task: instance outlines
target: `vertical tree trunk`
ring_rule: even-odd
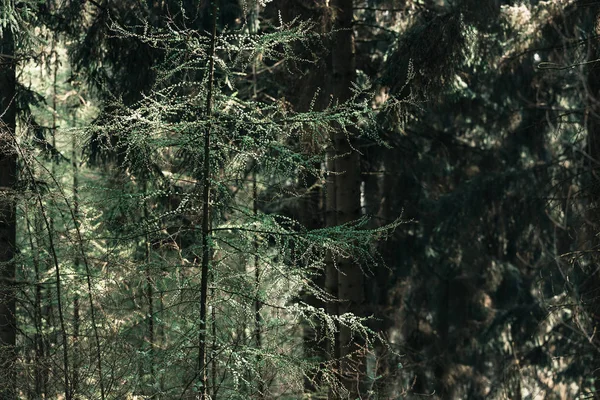
[[[334,135],[335,157],[335,194],[336,224],[343,224],[357,219],[361,217],[360,200],[360,164],[359,155],[353,147],[346,132],[340,130]],[[333,97],[340,102],[348,100],[352,96],[351,85],[356,78],[353,25],[353,0],[333,0],[332,5],[335,17],[333,25],[335,31],[332,51]],[[347,328],[342,326],[340,330],[339,342],[341,361],[340,369],[343,384],[352,399],[360,397],[364,379],[364,364],[361,350],[364,343]],[[355,260],[345,258],[337,260],[338,274],[338,296],[341,301],[339,305],[339,316],[349,312],[361,316],[364,303],[364,277],[360,266]]]
[[[157,344],[159,349],[163,348],[166,341],[166,337],[165,333],[164,324],[161,322],[164,321],[164,292],[161,287],[161,290],[159,291],[158,300],[159,301],[158,308],[158,314],[160,322],[157,327]],[[164,371],[159,371],[158,385],[161,393],[165,393],[165,375]],[[159,396],[156,398],[161,399],[163,396]]]
[[[16,357],[15,349],[16,337],[15,296],[14,282],[16,269],[14,262],[16,239],[16,207],[13,190],[16,182],[17,166],[16,154],[13,145],[16,123],[15,95],[16,91],[16,61],[14,57],[14,39],[9,26],[3,26],[0,33],[0,372],[0,400],[16,399],[16,373],[15,369]]]
[[[34,302],[34,313],[33,320],[35,329],[34,340],[34,364],[33,368],[34,372],[34,389],[33,394],[35,398],[42,398],[45,396],[44,385],[46,373],[44,354],[44,344],[42,318],[43,313],[42,306],[42,288],[39,256],[34,245],[33,238],[35,234],[32,228],[29,217],[32,214],[28,208],[24,211],[27,217],[27,235],[32,255],[32,261],[34,268],[35,289]],[[34,217],[37,221],[37,215],[34,214]],[[34,221],[34,226],[37,227],[37,225]]]
[[[337,226],[336,186],[334,139],[332,136],[330,145],[327,152],[326,168],[328,172],[326,182],[326,202],[325,223],[327,227]],[[338,295],[338,272],[336,262],[333,254],[328,253],[326,259],[325,282],[325,289],[333,300],[328,301],[326,305],[327,313],[332,316],[339,316],[339,305],[337,301]],[[332,368],[338,371],[339,367],[338,361],[340,354],[339,332],[335,332],[332,337],[327,342],[327,350],[330,361],[333,361]],[[330,389],[328,399],[336,399],[336,394]]]
[[[261,311],[262,305],[259,297],[261,282],[261,271],[258,252],[259,248],[258,237],[253,238],[254,257],[253,261],[254,271],[255,290],[254,313],[254,333],[257,350],[261,351],[263,345],[262,340],[262,316]],[[254,161],[252,176],[252,188],[253,214],[254,218],[258,218],[258,190],[257,186],[258,172],[258,162]],[[262,356],[259,353],[256,358],[257,364],[257,398],[262,400],[265,396],[265,384],[260,365]],[[259,23],[260,4],[257,2],[248,17],[251,33],[258,33]],[[253,100],[257,101],[258,86],[257,75],[258,61],[253,59],[252,66],[252,77],[253,83],[252,87],[253,93]]]
[[[209,276],[209,269],[211,254],[209,238],[210,232],[210,224],[209,220],[210,216],[210,198],[211,178],[210,174],[211,168],[210,161],[211,132],[210,125],[205,133],[204,150],[202,185],[202,222],[201,235],[202,244],[201,282],[200,305],[199,338],[198,371],[197,373],[201,381],[200,400],[208,400],[208,384],[206,366],[206,342],[208,282]],[[212,0],[212,8],[211,46],[209,55],[208,86],[205,115],[209,122],[212,116],[213,100],[214,66],[216,38],[217,9],[217,0]]]
[[[148,370],[150,377],[150,385],[154,388],[156,382],[154,360],[155,337],[154,316],[154,283],[150,267],[150,255],[151,247],[149,234],[146,232],[145,243],[145,263],[146,295],[148,310],[147,309],[146,341],[148,345]],[[149,221],[150,219],[149,206],[146,199],[144,203],[144,220]],[[146,179],[144,177],[143,190],[146,197],[148,190]]]
[[[74,349],[73,366],[73,375],[72,382],[73,392],[75,396],[78,392],[78,388],[80,379],[80,345],[79,341],[80,329],[80,298],[77,290],[74,295],[73,304],[73,345]],[[73,136],[72,143],[72,152],[71,156],[72,162],[73,184],[73,204],[74,224],[78,225],[80,220],[79,205],[79,175],[75,136]],[[74,259],[74,267],[76,283],[77,288],[79,285],[80,261],[79,255],[77,253]]]

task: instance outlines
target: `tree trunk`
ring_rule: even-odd
[[[41,280],[40,263],[39,256],[32,238],[39,232],[37,221],[37,215],[33,213],[27,208],[25,211],[27,224],[27,235],[31,252],[33,256],[32,261],[34,268],[35,289],[34,306],[34,315],[33,320],[35,328],[34,340],[34,363],[33,367],[34,373],[34,387],[33,396],[36,398],[44,398],[45,394],[45,382],[47,382],[47,368],[45,367],[46,361],[44,355],[45,344],[43,332],[43,317],[42,300],[43,296]],[[34,219],[33,227],[30,221],[30,215],[33,215]]]
[[[149,384],[152,393],[154,393],[156,381],[155,370],[155,358],[154,354],[155,348],[154,304],[154,281],[151,269],[151,247],[149,234],[146,232],[145,249],[145,279],[146,288],[145,292],[147,303],[146,332],[145,339],[148,349],[147,371],[150,379]],[[144,220],[149,222],[150,216],[148,200],[144,201]],[[147,178],[144,178],[143,187],[144,195],[148,197],[148,189]]]
[[[16,373],[15,369],[16,357],[15,347],[16,339],[15,296],[14,284],[16,269],[13,259],[15,254],[16,236],[16,204],[12,191],[16,185],[17,159],[13,145],[16,123],[15,95],[16,91],[16,62],[14,56],[14,39],[9,26],[5,26],[0,33],[0,400],[16,399]]]
[[[208,386],[206,362],[206,343],[208,283],[209,277],[209,269],[211,254],[209,239],[210,231],[210,205],[209,201],[210,197],[211,179],[210,173],[211,169],[210,162],[211,130],[210,132],[210,125],[205,134],[204,146],[203,150],[204,154],[203,164],[202,197],[203,202],[202,211],[202,223],[201,234],[202,246],[201,281],[200,306],[199,337],[198,369],[197,374],[200,378],[201,383],[200,394],[200,400],[208,400]],[[209,119],[212,117],[214,75],[217,13],[218,11],[217,0],[212,0],[212,16],[210,60],[208,74],[208,88],[206,104],[205,117]]]
[[[360,164],[359,155],[354,148],[347,133],[340,129],[334,136],[333,144],[335,149],[335,214],[337,226],[359,219],[361,215],[360,202]],[[342,102],[352,98],[351,85],[356,79],[353,25],[353,0],[333,0],[332,5],[334,12],[333,26],[335,31],[332,50],[333,96],[337,101]],[[364,375],[363,348],[364,342],[348,328],[341,326],[339,337],[339,348],[341,360],[340,371],[344,388],[349,391],[349,398],[354,399],[360,397],[363,390]],[[338,270],[337,279],[337,295],[340,300],[338,314],[351,313],[361,316],[364,303],[364,277],[360,265],[353,259],[341,258],[336,261]]]
[[[336,190],[335,161],[335,150],[332,143],[327,152],[327,158],[326,167],[328,171],[326,185],[326,209],[325,222],[327,227],[332,227],[337,225],[336,213],[337,213],[335,190]],[[327,292],[333,299],[337,299],[338,295],[338,272],[335,260],[333,255],[329,253],[326,258],[325,287]],[[340,350],[339,335],[336,331],[328,341],[327,350],[330,361],[333,361],[332,368],[339,369],[338,361],[340,354]],[[337,301],[329,300],[326,306],[327,313],[332,316],[339,316],[339,305]],[[330,389],[329,399],[335,399],[336,395]]]
[[[76,290],[73,300],[73,346],[74,350],[73,361],[73,366],[72,391],[75,398],[77,398],[79,391],[81,360],[80,331],[80,296]],[[74,134],[72,140],[71,162],[73,177],[73,205],[74,225],[79,226],[80,221],[79,198],[79,169],[77,153],[77,142]],[[81,283],[79,277],[81,267],[79,254],[76,254],[74,261],[75,280],[77,288]],[[73,113],[73,126],[75,126],[75,113]],[[56,73],[54,81],[56,84]],[[56,91],[54,97],[56,100]]]

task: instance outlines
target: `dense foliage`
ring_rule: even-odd
[[[62,1],[3,0],[0,9],[0,400],[53,398],[78,399],[256,399],[341,398],[540,399],[598,398],[600,372],[598,235],[600,102],[600,5],[592,1],[472,1],[360,0]]]

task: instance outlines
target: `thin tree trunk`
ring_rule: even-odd
[[[336,189],[335,164],[335,151],[333,147],[333,138],[327,153],[326,168],[328,172],[326,183],[326,207],[325,222],[327,227],[332,227],[337,225]],[[338,295],[338,272],[336,263],[333,255],[329,252],[326,257],[325,288],[327,292],[333,300],[328,301],[326,307],[328,315],[335,316],[339,315],[339,305],[337,301]],[[327,350],[331,366],[335,371],[333,372],[339,372],[339,365],[338,361],[340,356],[339,337],[337,329],[327,341]],[[334,399],[338,397],[331,387],[328,395],[329,399]]]
[[[154,351],[155,344],[154,325],[154,311],[153,296],[154,298],[153,282],[151,274],[148,268],[146,271],[146,294],[148,306],[147,327],[147,341],[149,348],[149,370],[151,382],[151,385],[154,386],[155,380]],[[150,259],[147,255],[146,260]],[[146,246],[149,247],[149,242]],[[148,248],[146,251],[148,252]]]
[[[217,11],[217,0],[212,0],[212,24],[210,56],[208,75],[208,88],[206,104],[205,117],[209,122],[209,126],[205,134],[204,147],[202,194],[203,205],[202,208],[202,226],[201,230],[202,240],[201,286],[200,299],[199,345],[198,364],[198,374],[201,380],[200,400],[208,400],[208,386],[206,366],[206,351],[207,303],[208,291],[209,269],[211,254],[209,237],[210,233],[209,227],[210,209],[210,194],[211,182],[210,169],[211,171],[210,158],[211,134],[210,119],[212,118],[215,57],[216,33]]]
[[[211,309],[211,331],[212,335],[211,350],[213,356],[211,366],[211,383],[212,395],[211,400],[217,400],[218,385],[217,382],[218,377],[216,356],[217,348],[217,336],[216,313],[216,307],[212,306]],[[211,290],[211,299],[214,305],[214,300],[216,295],[214,286]],[[211,273],[211,279],[214,279],[214,277]]]
[[[78,292],[75,291],[73,302],[73,374],[72,383],[73,393],[76,398],[78,392],[80,379],[80,355],[81,349],[79,341],[80,331],[80,298]],[[80,218],[79,205],[79,174],[77,152],[77,145],[75,135],[72,136],[72,149],[71,154],[73,181],[73,206],[74,224],[79,225]],[[74,260],[75,282],[77,287],[79,286],[80,258],[76,253]]]
[[[72,377],[70,383],[70,388],[71,396],[74,397],[78,390],[79,374],[79,364],[78,360],[79,352],[79,344],[77,343],[79,334],[79,311],[80,311],[78,294],[75,292],[73,303],[74,350],[72,356]],[[56,36],[52,37],[51,56],[55,57],[51,62],[53,61],[52,78],[52,109],[51,142],[52,148],[56,150],[56,134],[58,127],[58,120],[57,99],[58,85],[57,81],[59,65],[59,60],[58,53],[56,49]],[[74,208],[74,215],[78,215],[78,207],[77,190],[78,182],[74,138],[73,140],[72,160],[73,172]],[[58,154],[52,154],[51,175],[56,177],[56,166],[58,163]],[[75,276],[77,276],[79,257],[75,255],[74,266]],[[54,220],[51,214],[49,220],[52,232],[54,232]],[[74,223],[77,224],[79,220],[75,220]]]
[[[256,296],[254,304],[254,333],[256,344],[258,350],[262,349],[262,318],[261,311],[262,305],[259,298],[261,279],[261,271],[258,252],[259,248],[259,244],[256,236],[253,241],[254,253],[254,258],[255,290]],[[254,165],[252,179],[253,216],[257,219],[258,213],[258,201],[257,178],[257,173],[258,163],[254,160]],[[257,398],[262,399],[265,397],[265,384],[260,365],[261,361],[261,357],[259,353],[256,360],[257,364],[256,369],[258,374],[257,379],[258,379],[257,386],[258,394]],[[249,17],[250,29],[252,33],[257,33],[259,25],[259,19],[260,6],[257,1],[254,8]],[[257,74],[257,60],[253,60],[252,64],[253,96],[253,100],[257,100],[258,87]]]
[[[39,256],[41,226],[38,217],[37,211],[32,212],[26,204],[26,208],[25,212],[26,216],[27,235],[32,256],[32,261],[34,268],[35,289],[34,300],[34,324],[35,328],[34,343],[35,352],[34,361],[34,394],[35,398],[47,398],[48,386],[49,372],[48,363],[46,357],[46,352],[49,347],[47,336],[44,332],[44,319],[48,320],[48,311],[49,307],[43,307],[44,290],[41,282],[43,273]],[[33,213],[33,224],[29,217]]]
[[[25,210],[27,222],[27,234],[32,256],[32,261],[34,268],[35,289],[34,300],[34,325],[35,329],[34,340],[34,390],[33,394],[35,398],[43,398],[44,394],[43,390],[44,374],[44,346],[42,320],[42,291],[39,256],[33,241],[33,233],[29,217],[30,213],[29,207]]]
[[[161,349],[164,348],[166,340],[165,335],[164,324],[161,322],[158,326],[158,343]],[[161,289],[159,293],[159,315],[160,321],[164,321],[164,291]],[[165,373],[161,370],[159,381],[159,388],[161,394],[165,392]],[[159,399],[162,397],[158,396],[157,398]]]
[[[147,312],[147,322],[146,341],[148,345],[149,352],[148,357],[148,368],[150,375],[150,384],[154,389],[156,381],[154,361],[155,336],[154,317],[154,285],[150,268],[150,254],[151,247],[149,235],[146,232],[145,243],[145,259],[146,269],[145,273],[146,285],[146,296],[148,309]],[[149,221],[150,217],[147,201],[144,201],[144,217],[145,221]],[[146,180],[144,180],[143,187],[144,194],[147,195],[148,188]]]
[[[52,347],[57,347],[58,339],[58,329],[56,329],[55,320],[55,313],[53,303],[53,294],[52,287],[46,287],[44,292],[42,293],[42,297],[45,298],[45,306],[43,307],[42,326],[45,325],[47,333],[43,334],[42,338],[46,356],[44,388],[43,392],[48,395],[51,393],[52,383],[51,377],[56,374],[57,367],[56,363],[52,362]],[[36,240],[37,248],[44,248],[47,244],[41,240],[41,236],[43,229],[41,219],[35,222],[40,224],[38,228],[36,224]],[[45,261],[46,271],[50,271],[50,265]]]
[[[15,105],[16,83],[16,62],[14,56],[14,40],[10,26],[6,25],[0,31],[0,372],[0,400],[9,400],[16,399],[16,316],[14,280],[16,271],[14,261],[16,241],[16,203],[12,192],[15,186],[17,178],[17,158],[14,149],[14,142],[16,123],[16,109]]]
[[[72,389],[74,397],[77,398],[77,394],[79,391],[80,374],[81,360],[81,347],[79,342],[80,338],[80,296],[76,293],[73,300],[73,368]],[[77,268],[79,264],[75,264],[75,268]]]

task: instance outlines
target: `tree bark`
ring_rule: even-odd
[[[210,173],[211,169],[210,160],[211,132],[210,125],[205,133],[205,137],[203,149],[204,154],[202,199],[203,200],[201,237],[202,245],[201,282],[200,305],[199,338],[198,370],[197,374],[200,378],[201,383],[200,394],[200,400],[206,400],[209,398],[208,393],[208,384],[206,362],[206,343],[208,283],[209,277],[209,267],[211,259],[211,254],[209,237],[210,233],[210,225],[209,221],[210,215],[210,201],[211,178]],[[216,32],[217,15],[218,9],[217,4],[217,0],[212,0],[212,12],[211,43],[209,67],[208,74],[208,89],[206,103],[205,117],[209,119],[212,117],[213,99],[213,88],[214,80]]]
[[[15,47],[13,35],[9,26],[4,26],[0,33],[0,400],[16,399],[16,373],[15,369],[16,357],[15,345],[16,341],[15,294],[14,284],[16,271],[14,260],[16,249],[16,204],[13,191],[16,183],[17,176],[17,159],[14,147],[14,138],[16,123],[15,95],[16,91],[16,70]]]
[[[81,322],[80,315],[80,296],[76,290],[73,300],[73,349],[74,347],[73,366],[72,391],[76,398],[79,391],[81,360],[80,331]],[[80,223],[79,196],[79,167],[78,163],[76,138],[73,134],[72,141],[71,163],[73,176],[72,186],[73,184],[73,207],[74,223],[78,228]],[[79,276],[81,267],[79,253],[74,257],[74,266],[76,285],[79,286],[80,282]],[[73,122],[75,122],[75,117],[73,114]]]
[[[353,146],[347,132],[339,128],[332,139],[335,150],[335,173],[335,217],[337,226],[359,219],[361,215],[360,202],[360,162],[359,155]],[[351,85],[356,79],[353,22],[353,0],[332,0],[334,16],[333,27],[335,31],[332,50],[333,95],[335,100],[341,102],[349,100],[352,96]],[[340,369],[343,385],[352,399],[359,398],[363,394],[364,371],[363,348],[364,342],[348,328],[341,326],[339,336],[339,348],[341,360]],[[342,315],[346,313],[352,313],[358,316],[363,315],[364,297],[364,276],[360,265],[354,260],[347,258],[339,258],[336,262],[338,270],[337,279],[337,295],[340,300],[338,314]]]

